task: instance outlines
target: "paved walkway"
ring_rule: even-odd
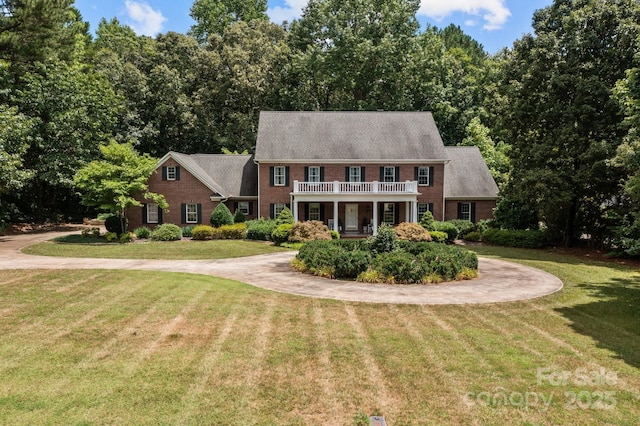
[[[564,284],[556,277],[538,269],[500,260],[484,258],[479,259],[479,278],[469,281],[460,281],[435,285],[398,285],[368,284],[320,278],[295,272],[288,265],[295,254],[291,252],[221,260],[140,260],[46,257],[27,255],[20,252],[21,248],[34,243],[47,240],[65,233],[46,233],[0,237],[0,269],[128,269],[196,273],[232,279],[258,287],[279,292],[304,296],[359,302],[405,304],[477,304],[516,301],[541,297],[559,291]]]

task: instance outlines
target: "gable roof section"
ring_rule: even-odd
[[[158,168],[169,158],[173,159],[214,193],[224,198],[237,197],[257,197],[257,166],[254,162],[252,155],[197,154],[189,155],[171,151],[158,162]]]
[[[445,167],[445,181],[444,197],[451,199],[498,199],[498,188],[478,148],[474,146],[471,147],[461,146],[444,147],[450,161]]]
[[[260,115],[255,155],[257,162],[316,161],[345,161],[350,160],[380,162],[394,161],[445,160],[446,155],[441,137],[431,113],[427,112],[266,112],[262,111]]]

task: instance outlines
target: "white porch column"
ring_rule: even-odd
[[[335,231],[339,231],[338,214],[338,203],[339,202],[335,201],[333,203],[333,221],[334,219],[333,226],[333,230]]]
[[[405,222],[407,222],[407,223],[411,221],[412,213],[411,209],[412,207],[411,202],[407,201],[406,203],[405,201]]]
[[[293,210],[293,214],[294,222],[298,222],[299,218],[298,220],[298,202],[295,196],[294,195],[292,204]]]
[[[378,201],[373,201],[373,222],[372,220],[373,227],[372,231],[373,235],[377,235],[378,223]]]
[[[413,215],[412,222],[417,223],[418,223],[418,204],[417,199],[412,202],[412,211]]]

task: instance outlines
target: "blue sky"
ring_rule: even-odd
[[[428,23],[442,28],[452,23],[460,26],[464,31],[483,45],[486,51],[492,54],[504,47],[511,47],[514,41],[520,38],[523,34],[532,32],[531,21],[534,11],[552,4],[552,0],[422,0],[421,7],[418,13],[418,18],[423,26]],[[131,26],[137,33],[151,36],[169,31],[186,33],[194,21],[188,16],[192,1],[160,0],[76,0],[75,5],[80,11],[85,21],[90,22],[92,32],[96,29],[101,17],[109,20],[115,16],[121,23]],[[290,21],[300,16],[302,9],[309,0],[268,0],[269,9],[268,13],[272,21],[280,23],[284,20]]]

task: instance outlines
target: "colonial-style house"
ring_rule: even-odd
[[[347,233],[375,233],[381,223],[395,224],[405,221],[417,222],[426,211],[431,211],[437,220],[460,219],[475,221],[490,218],[497,199],[498,189],[477,147],[445,147],[431,114],[427,112],[261,112],[254,155],[188,155],[170,152],[158,162],[158,172],[149,179],[149,190],[165,195],[171,209],[163,214],[155,204],[145,203],[141,213],[129,212],[130,227],[166,222],[184,225],[208,222],[211,213],[218,203],[224,202],[232,212],[242,210],[248,218],[275,217],[286,207],[291,209],[296,220],[322,220],[333,229]]]

